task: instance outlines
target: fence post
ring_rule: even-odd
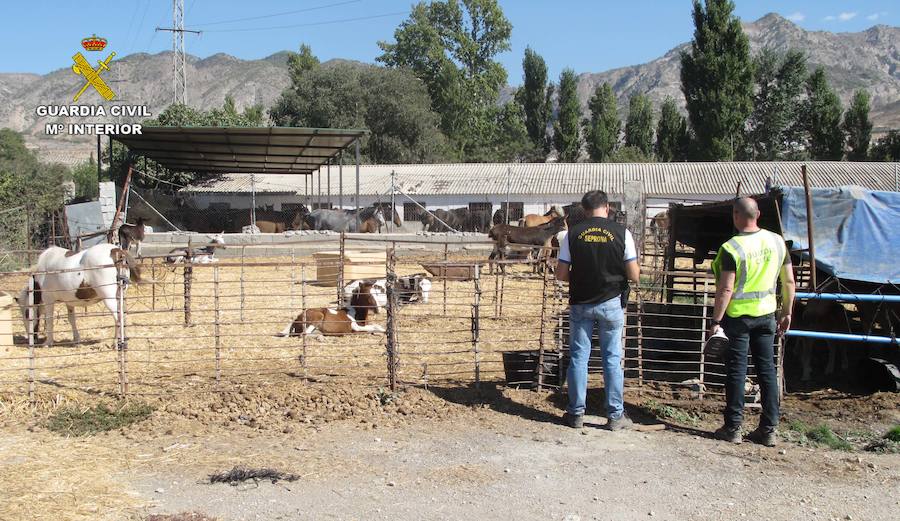
[[[543,270],[542,291],[542,297],[540,321],[539,346],[538,362],[537,367],[537,380],[536,390],[543,390],[544,366],[546,323],[547,293],[549,277],[548,276],[549,269]]]
[[[184,302],[184,326],[191,326],[192,322],[191,305],[191,296],[193,273],[192,256],[192,252],[190,248],[188,248],[186,261],[183,270],[183,286],[184,290],[183,294]]]
[[[240,261],[240,321],[243,322],[244,320],[245,294],[245,279],[244,272],[245,252],[246,246],[242,244],[241,248]]]
[[[784,341],[783,336],[776,336],[776,354],[778,358],[777,373],[777,377],[779,392],[779,401],[783,400],[785,389],[785,383],[783,361],[784,363]]]
[[[215,266],[213,271],[214,279],[214,283],[213,287],[214,291],[214,307],[215,317],[214,324],[215,346],[215,378],[217,383],[220,382],[221,373],[220,356],[221,339],[220,330],[221,315],[220,304],[219,266]]]
[[[120,394],[123,398],[128,392],[127,363],[127,340],[125,330],[125,292],[128,282],[128,278],[124,276],[124,272],[121,267],[121,261],[117,261],[117,295],[117,348],[120,358]]]
[[[637,312],[637,345],[638,395],[642,397],[644,388],[643,373],[643,338],[642,321],[644,313],[643,312],[643,295],[641,291],[637,291],[637,303],[638,307]]]
[[[296,282],[295,269],[295,249],[291,246],[291,255],[290,278],[290,309],[292,310],[296,309],[295,302],[295,289],[294,287]]]
[[[387,312],[386,325],[386,345],[387,365],[390,388],[393,393],[396,389],[398,364],[397,349],[396,321],[397,305],[396,283],[397,279],[395,271],[395,253],[392,248],[388,253],[386,271]]]
[[[447,267],[448,257],[448,242],[445,242],[443,256],[444,268],[441,272],[443,276],[443,316],[447,316],[448,283],[449,279],[448,274],[449,268]]]
[[[307,342],[307,336],[305,330],[300,332],[302,348],[301,360],[301,364],[303,372],[304,381],[308,379]],[[307,304],[306,297],[306,286],[307,284],[305,272],[305,264],[301,264],[300,268],[301,300],[301,313],[305,313]]]
[[[480,329],[480,306],[481,294],[480,271],[480,264],[474,263],[474,301],[472,306],[471,321],[472,342],[474,355],[475,369],[475,382],[476,390],[480,391],[480,358],[479,351]]]
[[[704,277],[703,298],[702,323],[700,350],[699,375],[699,399],[704,399],[705,369],[705,349],[704,349],[708,327],[708,309],[707,311],[708,301],[709,279]]]
[[[151,277],[153,282],[151,284],[151,292],[152,296],[151,305],[151,309],[155,312],[156,296],[156,278],[155,257],[150,257],[151,271]],[[79,240],[79,252],[80,250],[80,238]]]
[[[26,321],[27,329],[26,333],[28,338],[29,352],[29,385],[28,389],[29,401],[33,403],[35,399],[34,395],[35,391],[35,348],[37,329],[35,302],[35,280],[33,275],[28,278],[27,304],[26,311]]]
[[[337,300],[339,307],[345,306],[343,289],[344,283],[345,246],[346,237],[344,232],[342,231],[340,236],[339,251],[339,256],[338,263],[339,261],[337,288]]]

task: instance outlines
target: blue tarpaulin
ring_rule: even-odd
[[[900,283],[900,263],[897,258],[900,251],[900,193],[871,191],[854,185],[836,188],[816,188],[811,191],[816,264],[819,268],[838,278],[882,284],[889,283]],[[805,195],[802,187],[780,187],[783,194],[782,217],[785,241],[793,241],[792,249],[806,249],[808,245]]]

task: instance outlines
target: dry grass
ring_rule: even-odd
[[[336,288],[300,284],[301,279],[312,280],[316,274],[309,258],[296,258],[292,266],[290,258],[255,260],[287,263],[281,266],[244,267],[222,266],[218,268],[219,314],[216,310],[213,266],[195,266],[192,288],[192,326],[184,326],[182,273],[157,270],[154,300],[153,286],[130,286],[128,293],[128,350],[125,358],[129,394],[148,395],[204,392],[216,389],[217,370],[222,384],[264,382],[276,375],[332,380],[346,378],[376,386],[387,383],[384,335],[363,334],[315,339],[279,338],[273,336],[292,320],[302,307],[328,306],[336,300]],[[444,310],[445,282],[435,280],[430,303],[404,307],[397,320],[401,380],[419,384],[474,380],[476,357],[472,344],[471,317],[474,289],[473,282],[450,281],[446,283],[446,316]],[[121,360],[115,346],[112,316],[100,305],[92,306],[77,317],[84,344],[35,348],[35,373],[38,402],[51,408],[61,401],[118,394]],[[540,338],[542,280],[519,269],[505,279],[502,289],[493,276],[485,275],[482,281],[481,330],[478,358],[482,379],[502,378],[501,350],[537,349]],[[20,407],[29,379],[27,345],[0,348],[0,417]],[[56,342],[68,342],[71,338],[63,306],[57,306]],[[403,260],[396,270],[401,274],[423,272],[421,265]],[[11,290],[23,284],[23,280],[0,278],[0,289]],[[504,297],[502,316],[495,317],[495,290]],[[375,322],[384,325],[384,314],[374,316]],[[16,331],[22,328],[16,316]]]

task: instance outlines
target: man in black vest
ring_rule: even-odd
[[[624,226],[609,219],[608,195],[602,191],[591,191],[584,195],[581,203],[587,218],[571,227],[565,240],[561,240],[556,274],[559,281],[569,281],[570,307],[569,331],[570,362],[567,374],[569,403],[563,419],[569,427],[582,428],[585,408],[589,358],[592,345],[592,337],[595,326],[599,329],[599,342],[602,356],[608,424],[610,431],[628,428],[633,424],[624,413],[623,392],[624,374],[621,362],[623,357],[622,332],[624,324],[623,295],[630,281],[637,283],[639,279],[639,269],[635,245],[632,235]]]

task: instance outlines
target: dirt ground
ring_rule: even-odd
[[[708,431],[718,424],[717,404],[684,408],[701,419],[693,426],[671,419],[666,431],[610,433],[599,416],[589,416],[587,428],[577,431],[558,425],[562,396],[486,385],[478,392],[469,387],[411,388],[393,395],[378,389],[351,389],[339,384],[273,380],[266,386],[244,386],[190,400],[148,399],[156,409],[149,419],[118,431],[84,437],[64,437],[46,428],[49,410],[9,410],[0,416],[0,487],[7,499],[0,508],[0,519],[145,519],[149,516],[192,512],[220,520],[268,519],[457,519],[461,518],[730,520],[744,518],[893,520],[900,506],[900,455],[806,447],[786,441],[773,450],[746,443],[737,447],[712,440]],[[882,429],[900,421],[900,396],[888,394],[851,398],[837,393],[816,399],[788,397],[784,417],[826,422],[836,430]],[[295,482],[249,482],[236,486],[207,484],[209,475],[239,466],[271,468],[300,476]],[[652,398],[630,394],[628,413],[642,424],[659,424],[646,405]],[[601,392],[591,390],[588,412],[600,410]]]
[[[62,407],[85,409],[98,403],[116,404],[119,363],[113,346],[111,317],[98,306],[79,319],[86,345],[37,349],[36,405],[27,403],[27,349],[20,344],[0,352],[0,519],[155,519],[186,512],[184,520],[303,519],[649,519],[895,519],[900,506],[900,454],[864,451],[866,443],[900,422],[900,394],[858,396],[827,390],[786,396],[783,411],[786,440],[776,449],[717,443],[708,435],[719,423],[718,401],[672,400],[672,393],[629,392],[629,414],[643,424],[667,424],[665,431],[612,433],[600,428],[605,421],[595,415],[582,432],[557,425],[564,401],[561,395],[498,387],[503,377],[500,350],[536,348],[551,330],[541,329],[541,279],[506,279],[503,316],[493,292],[497,279],[484,280],[479,351],[474,353],[470,330],[474,283],[450,283],[445,314],[442,282],[435,283],[431,303],[404,308],[398,327],[401,383],[412,384],[396,394],[387,391],[384,338],[380,334],[319,340],[278,339],[271,336],[290,321],[301,304],[325,305],[334,300],[334,288],[308,286],[306,294],[296,282],[313,274],[305,269],[270,266],[241,275],[233,268],[220,269],[220,341],[217,348],[212,269],[197,268],[192,326],[184,327],[182,285],[173,273],[153,293],[146,287],[129,292],[129,401],[149,404],[155,410],[147,420],[109,433],[70,438],[48,430],[48,418]],[[207,484],[209,475],[239,466],[268,467],[299,476],[297,482],[251,482],[236,486]],[[850,451],[838,451],[796,442],[786,426],[793,421],[812,426],[824,424],[853,445]],[[591,391],[588,412],[601,411],[601,394]],[[59,338],[70,338],[64,314],[57,319]],[[4,277],[1,289],[16,289],[23,280]],[[400,265],[401,274],[422,270],[408,260]],[[478,391],[472,385],[477,361],[483,383]],[[221,382],[215,382],[217,352]],[[756,423],[751,409],[746,424]]]

